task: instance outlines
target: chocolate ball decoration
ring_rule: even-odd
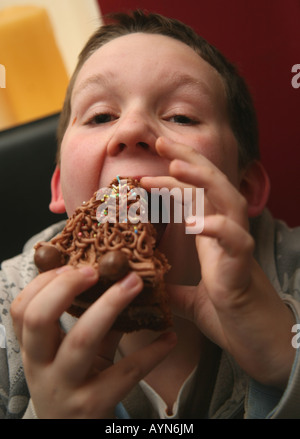
[[[128,272],[130,268],[127,256],[121,251],[117,250],[113,250],[106,253],[99,259],[99,272],[100,278],[102,277],[115,282],[119,280],[125,276]]]
[[[35,263],[40,272],[44,272],[64,265],[64,259],[62,255],[58,249],[52,245],[42,245],[36,250],[34,258]]]

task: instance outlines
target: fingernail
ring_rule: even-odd
[[[94,277],[96,273],[96,272],[93,267],[92,267],[88,265],[84,266],[83,266],[79,268],[79,271],[83,274],[88,277]]]
[[[56,270],[56,273],[59,274],[64,272],[67,271],[71,270],[73,268],[69,265],[65,265],[61,267]]]
[[[156,142],[156,149],[158,154],[161,155],[160,151],[160,147],[164,145],[171,145],[171,140],[165,137],[159,137]]]
[[[132,272],[124,278],[120,283],[123,288],[129,290],[133,290],[137,286],[140,284],[141,280],[138,275],[134,272]]]
[[[157,143],[161,143],[169,145],[171,144],[171,140],[169,138],[165,137],[159,137],[157,141],[159,142]]]
[[[190,170],[190,164],[182,160],[178,159],[174,159],[172,163],[173,163],[173,166],[175,166],[181,170]]]

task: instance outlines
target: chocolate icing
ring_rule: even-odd
[[[68,220],[62,232],[51,240],[50,243],[41,242],[36,245],[36,264],[40,271],[45,271],[53,267],[53,261],[44,249],[55,248],[60,256],[60,260],[56,254],[55,261],[59,260],[76,267],[85,264],[89,264],[99,271],[100,278],[98,284],[93,288],[77,297],[74,302],[76,306],[84,309],[101,294],[113,283],[126,275],[129,270],[134,270],[141,276],[144,282],[144,292],[137,299],[137,306],[133,312],[131,308],[129,319],[140,321],[137,325],[141,327],[150,327],[145,314],[151,315],[148,310],[152,307],[152,325],[163,328],[163,313],[160,307],[166,298],[160,303],[161,298],[148,292],[155,290],[161,294],[164,275],[170,268],[165,256],[156,248],[156,230],[150,222],[136,222],[136,218],[127,217],[120,223],[121,211],[125,203],[128,210],[137,199],[130,199],[133,190],[140,186],[138,181],[130,178],[117,178],[109,185],[110,195],[102,191],[95,192],[90,200],[82,203]],[[135,212],[140,214],[143,207],[143,202],[140,208]],[[108,201],[115,201],[108,209]],[[120,185],[126,179],[126,187]],[[119,188],[125,196],[120,197]],[[148,303],[142,303],[146,296]],[[154,313],[153,305],[156,309]]]

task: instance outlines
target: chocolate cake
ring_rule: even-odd
[[[63,231],[48,242],[39,242],[35,247],[35,263],[40,272],[68,264],[78,267],[88,263],[99,271],[99,280],[97,284],[77,297],[67,312],[78,317],[102,294],[114,283],[122,278],[131,270],[135,271],[143,280],[144,286],[143,290],[119,316],[115,323],[114,328],[124,332],[129,332],[142,329],[163,330],[171,325],[171,315],[166,292],[164,286],[164,276],[170,267],[165,256],[156,247],[157,233],[155,227],[148,220],[148,198],[144,196],[138,180],[122,177],[116,177],[108,188],[104,188],[96,192],[90,200],[82,204],[67,221]]]

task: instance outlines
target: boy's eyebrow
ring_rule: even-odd
[[[168,82],[173,86],[179,87],[183,86],[190,86],[199,88],[200,87],[202,88],[201,92],[207,93],[211,90],[210,89],[207,83],[199,78],[195,78],[194,76],[188,74],[184,74],[176,72],[175,72],[169,77]]]
[[[79,94],[87,88],[91,86],[98,85],[102,85],[107,86],[110,82],[108,77],[100,73],[99,73],[89,77],[77,85],[75,90],[73,92],[73,98],[78,94]]]
[[[164,78],[169,85],[173,87],[194,87],[201,88],[201,92],[205,94],[209,94],[211,92],[210,88],[206,82],[189,74],[185,73],[175,72]],[[97,85],[95,86],[101,85],[107,88],[111,83],[110,79],[114,74],[104,75],[101,73],[97,73],[87,78],[77,85],[75,91],[74,89],[72,98],[73,98],[88,88]]]
[[[170,81],[175,85],[179,85],[177,86],[184,85],[194,85],[192,84],[198,85],[202,83],[203,82],[199,80],[188,74],[184,74],[176,72],[174,72],[174,73],[170,75],[169,81]]]

